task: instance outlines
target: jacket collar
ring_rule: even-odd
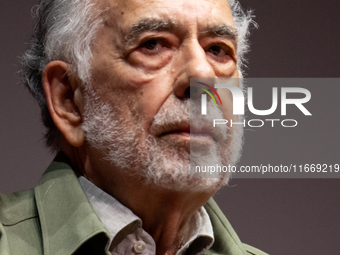
[[[61,254],[73,254],[83,244],[88,240],[102,232],[101,236],[107,239],[106,244],[110,238],[108,232],[95,213],[82,190],[74,173],[71,168],[67,158],[63,153],[59,153],[42,177],[34,191],[41,225],[43,241],[44,254],[48,255]]]
[[[43,175],[34,191],[39,215],[42,232],[44,254],[48,255],[63,254],[73,254],[88,241],[94,241],[102,244],[101,251],[105,255],[105,249],[109,242],[109,235],[108,231],[98,217],[89,202],[80,185],[68,159],[63,153],[59,153]],[[228,221],[212,198],[211,198],[204,207],[209,215],[213,228],[215,241],[210,250],[205,252],[205,254],[212,255],[246,255],[247,253],[238,237]],[[95,254],[99,254],[97,249]]]
[[[205,206],[204,206],[208,213],[213,227],[214,233],[215,241],[213,245],[210,250],[204,254],[211,255],[246,255],[248,254],[239,238],[229,222],[224,215],[214,200],[210,198]]]

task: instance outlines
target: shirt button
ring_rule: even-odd
[[[144,252],[146,248],[146,246],[145,242],[141,241],[137,241],[134,245],[134,249],[135,253],[140,254]]]

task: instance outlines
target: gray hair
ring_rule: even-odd
[[[248,38],[250,34],[250,29],[251,25],[257,27],[257,23],[253,21],[254,16],[252,10],[251,10],[244,12],[238,0],[227,0],[230,6],[236,29],[237,29],[238,37],[237,47],[238,67],[242,75],[245,65],[247,61],[245,57],[245,55],[250,49],[250,44]]]
[[[50,62],[56,60],[60,60],[69,64],[70,68],[70,72],[76,74],[84,84],[90,80],[90,73],[92,56],[91,47],[94,39],[102,21],[101,11],[96,8],[94,0],[42,0],[36,8],[35,14],[37,21],[30,44],[29,48],[24,55],[22,61],[22,74],[24,82],[33,96],[38,102],[41,109],[41,114],[43,123],[47,129],[45,136],[45,143],[53,151],[59,149],[59,145],[61,133],[55,125],[50,115],[47,105],[41,79],[44,68]],[[247,38],[249,34],[249,25],[253,23],[251,12],[244,12],[239,4],[238,0],[227,0],[231,8],[236,28],[238,31],[238,45],[237,52],[239,61],[238,64],[239,71],[243,68],[245,61],[244,55],[249,50],[249,46]]]

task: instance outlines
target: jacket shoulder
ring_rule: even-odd
[[[214,200],[211,198],[204,207],[207,211],[209,215],[214,230],[216,247],[220,248],[219,249],[219,253],[210,253],[213,254],[233,254],[262,255],[268,255],[268,254],[258,249],[246,244],[242,243],[236,233],[227,219]],[[214,248],[214,244],[212,248]],[[214,249],[217,250],[217,248]]]
[[[42,248],[41,229],[33,190],[26,191],[8,194],[0,194],[0,255],[11,255],[20,254],[25,255],[38,254],[36,255],[42,254]]]
[[[268,254],[250,245],[243,243],[243,245],[248,254],[253,255],[268,255]]]
[[[34,192],[33,190],[25,191],[7,194],[0,194],[0,222],[5,226],[10,226],[26,220],[38,217],[38,214],[35,201]]]

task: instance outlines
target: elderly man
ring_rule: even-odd
[[[208,151],[218,143],[211,134],[199,133],[190,133],[190,114],[189,95],[190,78],[238,78],[241,74],[243,53],[247,50],[246,37],[251,17],[240,9],[239,4],[231,0],[176,0],[172,1],[104,0],[43,0],[38,7],[38,21],[30,47],[25,55],[23,73],[26,83],[41,107],[43,121],[47,129],[46,144],[58,153],[34,190],[0,196],[0,255],[15,254],[160,254],[265,254],[260,251],[241,242],[211,197],[227,180],[221,177],[213,179],[190,178],[190,143],[206,147]],[[228,146],[221,160],[228,160],[234,164],[240,149],[240,132],[233,131],[228,137]],[[231,110],[221,109],[225,113]]]

